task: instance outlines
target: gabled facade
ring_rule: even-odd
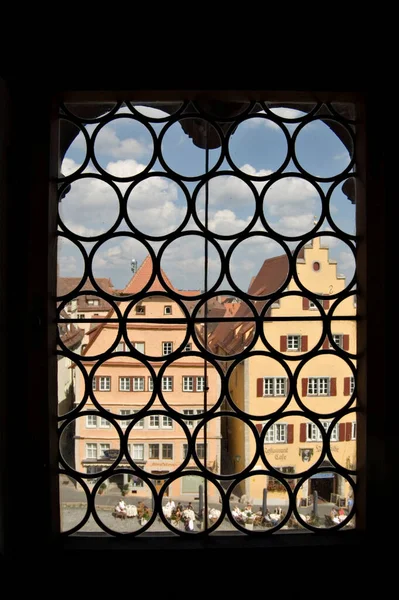
[[[328,428],[333,417],[315,418],[315,422],[300,416],[283,416],[286,411],[302,410],[293,396],[287,407],[283,406],[289,392],[289,377],[282,364],[269,356],[255,355],[239,363],[234,369],[229,379],[229,392],[236,406],[251,416],[266,418],[254,421],[259,436],[274,412],[283,408],[280,418],[267,430],[264,448],[265,454],[272,467],[286,473],[301,473],[310,468],[320,456],[322,448],[322,436],[319,427]],[[337,355],[319,354],[304,364],[298,373],[297,387],[299,398],[309,410],[326,415],[344,407],[350,400],[355,387],[353,373],[347,363]],[[311,245],[305,246],[297,262],[298,278],[306,288],[325,297],[322,301],[323,311],[327,312],[335,300],[329,300],[328,295],[345,290],[345,278],[337,274],[337,263],[329,258],[329,249],[320,245],[320,238],[315,237]],[[290,371],[296,373],[300,362],[288,359],[302,357],[322,340],[322,326],[320,321],[271,321],[264,322],[265,338],[272,348],[280,353]],[[227,446],[234,472],[239,472],[250,463],[254,455],[256,445],[253,433],[236,418],[230,418],[226,428]],[[342,418],[331,433],[330,446],[334,458],[343,468],[354,469],[356,464],[356,418],[354,412]],[[220,324],[211,337],[211,347],[220,354],[233,355],[243,350],[253,338],[254,328],[250,322]],[[300,502],[305,504],[316,489],[320,497],[327,501],[347,498],[351,488],[343,477],[329,473],[313,477],[305,482],[299,493]],[[286,255],[266,260],[258,274],[251,282],[249,294],[264,295],[277,291],[284,283],[289,268]],[[353,316],[353,320],[332,321],[331,331],[338,348],[356,354],[356,307],[353,295],[338,303],[334,316]],[[307,298],[294,294],[277,299],[268,312],[268,317],[298,317],[319,315],[318,308]],[[269,496],[283,500],[286,495],[281,485],[272,477],[253,476],[245,479],[240,491],[257,503],[262,503],[263,489],[267,486]],[[250,315],[248,307],[243,302],[235,316]],[[292,279],[283,293],[300,291]],[[252,350],[269,351],[259,338]],[[320,350],[330,350],[330,341],[324,337]],[[253,471],[266,468],[260,458]],[[254,301],[259,310],[265,305],[265,301]],[[325,458],[320,466],[329,467],[331,463]]]
[[[186,332],[186,325],[173,323],[173,318],[184,318],[184,313],[177,303],[168,296],[157,278],[145,297],[131,307],[129,317],[139,320],[127,325],[127,338],[123,337],[114,351],[122,354],[105,360],[97,369],[93,378],[93,396],[104,409],[116,415],[126,415],[126,419],[117,421],[125,432],[132,414],[142,410],[156,397],[148,412],[131,430],[128,441],[131,459],[147,473],[160,476],[154,482],[158,490],[163,484],[165,475],[174,471],[183,461],[187,452],[187,438],[182,428],[176,421],[165,415],[157,415],[155,411],[166,410],[154,389],[158,385],[168,406],[180,413],[191,433],[199,421],[188,417],[204,411],[204,360],[198,356],[184,355],[170,364],[155,385],[149,370],[139,357],[165,358],[181,346]],[[103,417],[90,415],[77,419],[75,447],[77,471],[96,472],[112,465],[115,452],[120,446],[117,430]],[[119,326],[115,323],[105,323],[97,327],[84,351],[84,356],[93,356],[107,351],[115,341]],[[220,469],[220,428],[217,419],[210,422],[207,429],[207,467],[212,470]],[[141,291],[148,281],[151,270],[151,259],[147,257],[123,291],[123,295],[130,295],[129,302],[117,302],[123,314],[131,299],[131,295]],[[187,476],[173,482],[168,491],[169,495],[176,497],[197,494],[202,479],[195,476]],[[207,407],[212,407],[220,396],[220,379],[214,367],[207,363]],[[124,474],[122,484],[127,484],[139,495],[143,480]],[[197,452],[199,460],[204,458],[203,433],[197,438]],[[157,376],[165,361],[148,359]],[[84,383],[83,378],[77,368],[78,387],[77,398],[81,397]],[[198,350],[191,340],[183,347],[183,352]],[[83,367],[90,373],[94,362],[83,359]],[[86,405],[87,410],[97,410],[90,398]],[[186,468],[197,468],[192,458]],[[125,456],[120,466],[130,467]],[[162,273],[167,285],[174,289],[166,275]],[[161,323],[150,323],[147,319],[162,319]],[[133,353],[128,347],[127,339],[134,349]],[[115,316],[111,310],[108,317]]]

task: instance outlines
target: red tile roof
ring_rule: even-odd
[[[108,311],[110,308],[110,304],[106,301],[98,296],[95,295],[96,290],[92,286],[91,282],[87,280],[79,292],[87,291],[91,291],[95,293],[79,296],[77,298],[77,310],[87,312],[94,311]],[[57,277],[57,296],[64,296],[72,291],[77,287],[81,280],[81,278],[71,277]],[[115,290],[110,278],[96,278],[99,287],[109,294],[115,294]],[[95,306],[88,303],[88,300],[99,300],[99,304]]]

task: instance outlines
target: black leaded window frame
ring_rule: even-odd
[[[49,373],[54,373],[54,360],[50,357],[47,364],[43,364],[42,357],[46,355],[48,345],[54,342],[56,336],[55,315],[53,307],[43,290],[55,291],[55,252],[48,252],[48,239],[37,234],[39,224],[48,223],[45,215],[49,216],[50,230],[54,221],[54,215],[47,204],[35,206],[36,214],[28,226],[24,225],[23,230],[28,234],[26,240],[43,266],[48,262],[48,269],[40,273],[33,269],[28,270],[27,284],[29,292],[27,300],[32,308],[32,329],[38,336],[35,347],[38,355],[30,354],[32,360],[27,375],[30,391],[33,383],[49,379],[48,404],[29,403],[29,394],[26,399],[26,416],[31,415],[33,419],[24,421],[23,429],[41,433],[36,442],[39,463],[43,465],[43,470],[27,467],[36,477],[38,485],[42,485],[44,492],[39,501],[33,501],[45,539],[44,545],[48,548],[57,540],[58,500],[51,483],[56,467],[56,457],[57,440],[48,424],[48,415],[54,415],[55,385]],[[375,299],[374,306],[381,306],[385,281],[384,276],[384,251],[380,259],[372,260],[372,245],[383,239],[385,198],[381,193],[384,174],[375,170],[381,162],[378,153],[383,139],[377,126],[378,120],[376,112],[367,98],[354,94],[335,93],[336,98],[355,99],[363,117],[367,115],[364,127],[360,132],[360,166],[368,192],[360,191],[359,202],[358,231],[360,235],[358,250],[358,280],[370,303]],[[363,352],[359,360],[357,385],[361,402],[368,402],[368,410],[374,421],[370,435],[383,435],[382,421],[379,416],[385,389],[381,389],[381,380],[375,374],[383,365],[378,340],[383,346],[386,338],[380,314],[365,328],[362,321],[367,313],[367,302],[360,294],[358,301],[360,320],[358,330],[358,346]],[[35,174],[16,195],[29,208],[29,190],[34,189],[44,197],[48,195],[47,175],[50,146],[48,131],[45,126],[51,121],[51,110],[48,103],[43,107],[37,99],[33,104],[37,110],[37,121],[29,130],[38,134],[34,142],[27,142],[27,151]],[[318,544],[330,545],[348,543],[361,537],[361,533],[367,525],[370,532],[380,526],[368,521],[362,497],[367,495],[369,502],[376,498],[381,478],[364,464],[366,432],[365,419],[360,415],[358,423],[358,457],[364,477],[359,480],[358,529],[351,541],[325,535],[318,536]],[[11,137],[14,149],[19,135],[17,124],[19,116],[16,108],[12,115],[12,122],[16,131]],[[266,547],[271,545],[269,540],[248,540],[248,547]],[[62,548],[79,548],[81,541],[70,539],[63,541]],[[302,535],[300,544],[312,548],[316,538]],[[7,526],[5,530],[8,548],[16,548]],[[292,534],[286,534],[284,543],[287,547],[298,542],[292,541]],[[96,540],[96,547],[108,548],[109,540]],[[35,153],[33,149],[40,139],[44,153]],[[223,540],[213,537],[213,546],[223,548]],[[168,547],[168,542],[154,541],[154,548]],[[375,458],[385,450],[371,445]],[[13,275],[8,269],[4,275],[8,282],[14,281]],[[18,206],[16,202],[7,218],[11,220]],[[184,540],[182,547],[194,547],[196,543]],[[6,422],[8,427],[10,417],[16,410],[10,402],[10,413]],[[149,95],[157,100],[163,95],[151,91]],[[368,167],[374,167],[374,178],[368,175]],[[380,282],[375,287],[367,285],[369,281]],[[7,472],[7,479],[12,482],[16,478]],[[135,548],[140,549],[140,542],[137,538],[134,542]],[[55,197],[50,189],[50,206]],[[11,160],[11,172],[18,170]],[[8,192],[10,201],[14,196],[14,190]],[[12,97],[18,107],[18,99],[16,95]],[[14,532],[22,528],[13,524]],[[14,314],[11,307],[7,305],[10,315]],[[85,99],[85,94],[78,94],[80,99]],[[369,379],[364,376],[369,367]],[[47,442],[46,432],[49,433],[49,446]],[[366,205],[368,216],[367,222],[365,216]],[[373,340],[373,344],[367,344],[368,339]],[[368,142],[367,150],[365,143],[366,137]],[[107,95],[101,92],[98,97]],[[108,99],[114,95],[109,92]],[[19,310],[18,303],[14,310]],[[44,232],[43,225],[39,231]]]

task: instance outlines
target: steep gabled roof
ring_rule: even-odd
[[[148,254],[136,272],[132,277],[122,292],[124,294],[135,294],[141,292],[147,284],[151,276],[153,269],[152,260]],[[157,276],[148,291],[166,291],[164,286],[161,283]],[[176,290],[163,270],[161,268],[162,277],[171,290],[176,291]]]

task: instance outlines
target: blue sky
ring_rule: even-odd
[[[270,174],[280,167],[285,158],[287,150],[286,138],[277,124],[258,116],[241,123],[231,137],[229,148],[232,161],[244,173],[251,176],[251,180],[259,194],[267,184],[258,177]],[[127,202],[128,215],[134,225],[145,235],[161,236],[175,230],[182,222],[186,214],[187,202],[182,189],[168,175],[146,179],[130,193]],[[273,230],[285,236],[301,235],[310,230],[321,212],[320,196],[313,185],[299,176],[285,178],[272,185],[265,196],[263,210],[266,221]],[[131,119],[119,118],[103,128],[95,141],[95,155],[101,167],[111,174],[121,178],[140,174],[150,161],[153,150],[152,138],[145,126]],[[60,215],[65,224],[76,234],[86,236],[103,234],[112,226],[118,216],[119,204],[115,191],[104,181],[91,177],[72,184],[72,189],[60,204]],[[236,235],[252,221],[255,204],[251,188],[232,173],[212,178],[209,185],[209,225],[212,232],[223,235]],[[350,158],[345,147],[327,125],[320,121],[312,121],[298,135],[296,146],[297,157],[303,167],[317,177],[329,177],[339,174],[349,163]],[[191,235],[172,243],[163,254],[162,266],[176,287],[184,289],[203,289],[204,241],[199,235]],[[148,252],[144,245],[129,235],[106,241],[97,252],[93,267],[95,277],[110,277],[116,288],[123,288],[131,278],[130,262],[133,257],[140,264]],[[165,135],[162,145],[163,158],[171,168],[184,176],[199,176],[205,172],[205,152],[194,145],[179,123],[175,123]],[[281,246],[272,240],[259,236],[241,244],[234,253],[232,272],[237,285],[245,291],[265,259],[282,253]],[[347,233],[355,233],[355,208],[342,192],[339,184],[331,197],[331,214],[336,224]],[[82,275],[83,261],[75,245],[60,238],[59,247],[60,275],[76,277]],[[338,261],[337,272],[349,277],[353,275],[354,263],[350,250],[344,243],[328,238],[331,257]],[[85,140],[80,133],[69,149],[62,165],[62,172],[68,176],[81,165],[85,155]],[[210,246],[209,285],[216,280],[220,267],[217,252]],[[204,222],[204,188],[198,191],[196,206],[199,221]],[[287,108],[274,110],[284,118],[296,118],[302,113]],[[215,166],[220,154],[220,148],[210,151],[210,167]],[[199,182],[183,182],[190,195]],[[145,115],[162,116],[152,108],[142,108]],[[158,136],[165,124],[153,123],[154,132]],[[191,219],[184,230],[198,230],[196,223]],[[252,227],[253,231],[266,232],[258,220]],[[125,193],[130,183],[116,183],[121,192]],[[286,123],[289,134],[293,135],[297,124]],[[283,172],[298,172],[292,161]],[[92,174],[98,173],[91,162],[85,172]],[[331,186],[330,182],[319,184],[326,194]],[[232,241],[222,241],[221,245],[225,253]],[[164,171],[158,160],[151,171]],[[117,231],[129,232],[127,224],[123,222]],[[219,170],[232,170],[225,160]],[[323,222],[319,231],[329,230],[328,222]],[[96,126],[87,125],[87,131],[91,136]],[[156,252],[162,242],[151,242]],[[83,242],[88,252],[94,243]],[[118,115],[129,111],[125,107]]]

